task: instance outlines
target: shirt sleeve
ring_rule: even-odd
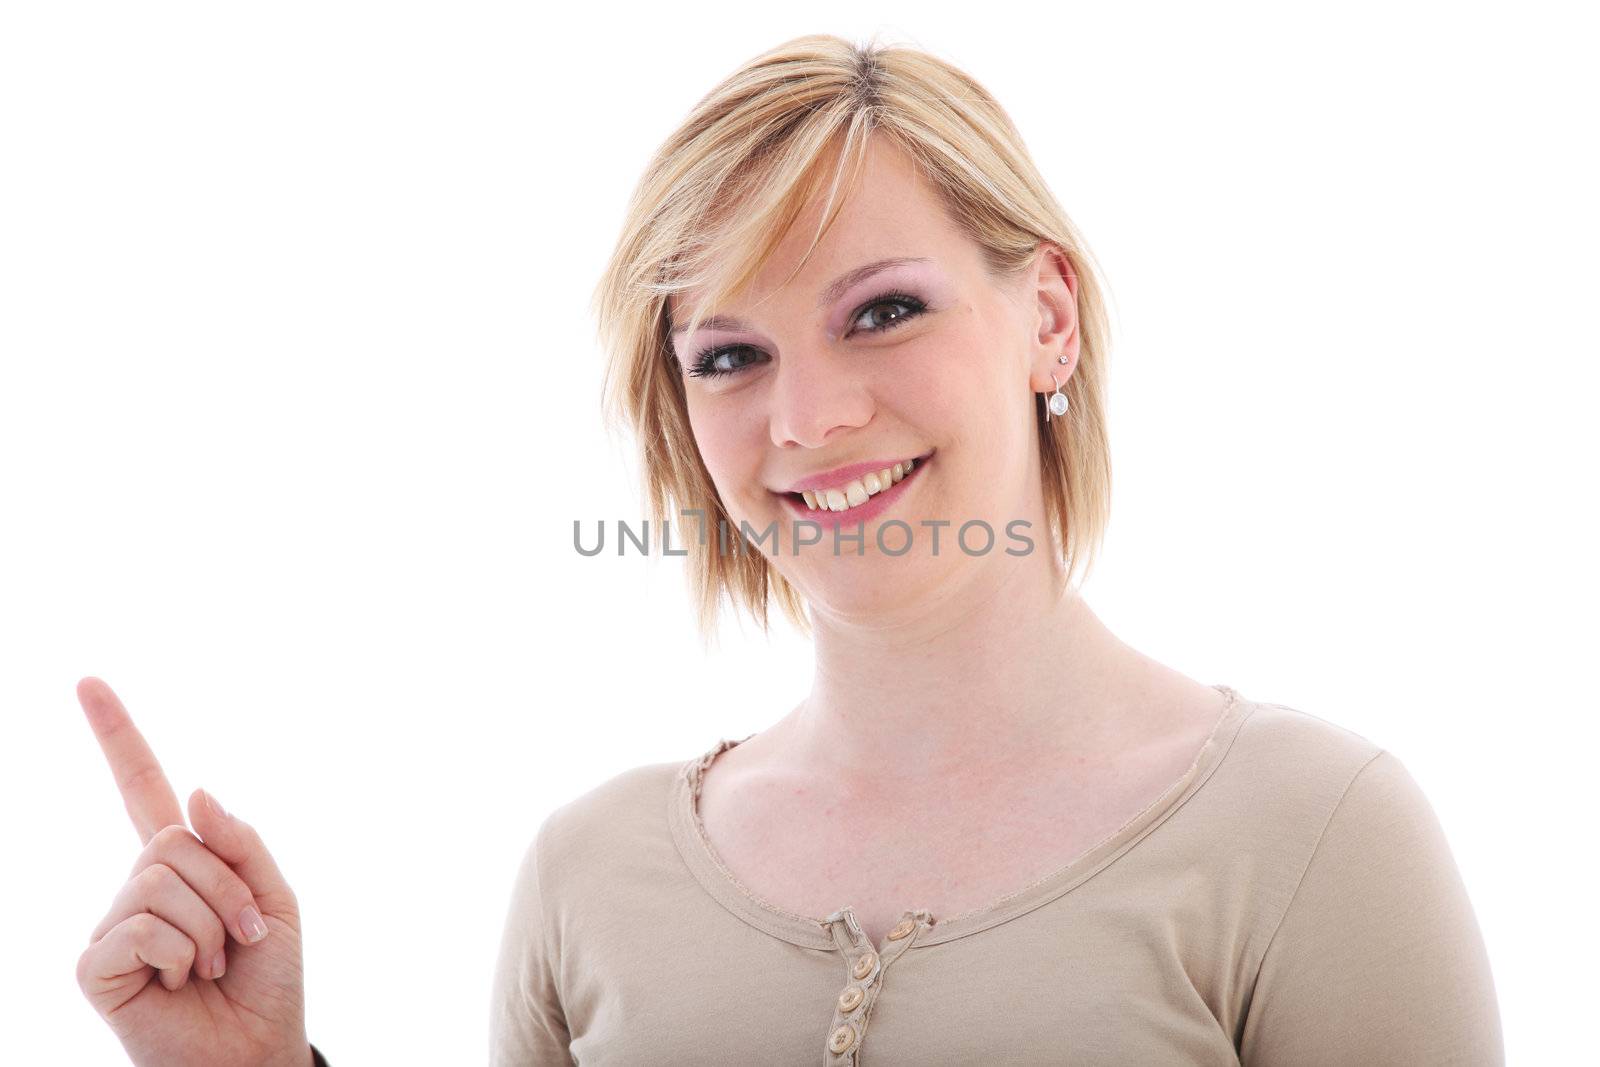
[[[1401,760],[1382,750],[1359,770],[1336,806],[1263,957],[1242,1034],[1240,1050],[1243,1067],[1280,1067],[1308,1065],[1504,1065],[1499,1011],[1485,945],[1461,877],[1434,811]]]
[[[558,994],[550,949],[551,945],[541,889],[540,848],[546,828],[542,826],[525,853],[516,876],[503,931],[493,984],[490,1026],[490,1067],[541,1067],[571,1064],[568,1029]]]
[[[313,1067],[330,1067],[327,1060],[314,1044],[309,1045],[313,1056]]]

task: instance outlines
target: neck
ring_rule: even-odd
[[[1059,564],[1053,563],[1048,580],[1033,566],[1000,567],[987,584],[968,583],[952,591],[934,610],[870,627],[813,612],[816,664],[811,694],[779,724],[791,758],[823,775],[843,775],[853,781],[934,783],[959,768],[1004,768],[1028,761],[1109,758],[1124,747],[1136,727],[1128,721],[1128,690],[1148,676],[1150,662],[1111,634],[1074,590],[1061,591]]]

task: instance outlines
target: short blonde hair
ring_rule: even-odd
[[[1080,358],[1063,389],[1071,402],[1067,418],[1044,420],[1044,394],[1036,395],[1038,441],[1052,549],[1062,559],[1069,584],[1081,563],[1087,576],[1109,517],[1110,469],[1104,398],[1109,326],[1093,257],[1036,169],[1012,121],[981,84],[948,62],[917,49],[818,35],[797,37],[752,59],[710,91],[657,150],[635,189],[616,247],[593,296],[600,338],[608,357],[602,403],[609,426],[625,422],[637,444],[650,524],[659,530],[681,510],[698,509],[705,523],[684,539],[702,638],[714,635],[723,591],[767,630],[770,597],[803,634],[811,631],[803,598],[760,551],[744,551],[736,532],[722,551],[719,522],[737,531],[701,459],[688,418],[682,374],[671,343],[670,295],[702,287],[702,301],[684,318],[691,329],[757,275],[808,203],[829,183],[829,205],[811,249],[837,216],[839,191],[858,173],[869,133],[879,132],[908,154],[920,175],[939,193],[954,222],[981,248],[986,266],[997,280],[1016,276],[1030,265],[1042,239],[1060,245],[1077,280]]]

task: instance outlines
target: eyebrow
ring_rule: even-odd
[[[817,301],[817,308],[820,309],[835,300],[847,290],[863,280],[883,271],[902,265],[931,262],[927,257],[892,257],[875,261],[855,268],[839,276],[822,290]],[[714,315],[703,320],[700,328],[712,330],[733,330],[750,329],[749,325],[742,320],[728,316]],[[672,334],[683,333],[689,325],[685,323],[673,327]]]

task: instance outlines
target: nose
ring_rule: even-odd
[[[850,358],[822,351],[807,351],[780,361],[769,396],[769,422],[772,440],[779,447],[796,446],[814,448],[821,446],[830,435],[843,428],[864,426],[871,417],[873,406],[869,380],[865,374],[849,366]]]

